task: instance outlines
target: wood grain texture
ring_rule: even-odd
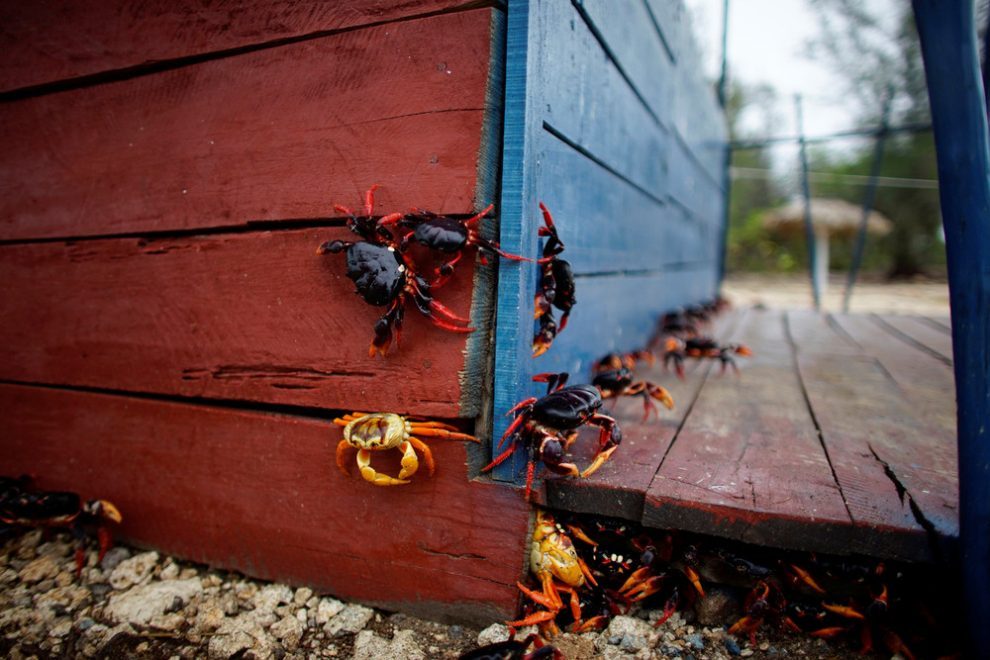
[[[929,527],[940,536],[952,538],[958,535],[956,456],[953,446],[953,434],[915,414],[913,406],[882,365],[828,325],[825,318],[810,314],[788,314],[792,336],[798,347],[798,368],[839,483],[856,526],[895,528],[894,533],[857,537],[853,546],[872,553],[874,544],[885,545],[898,536],[908,552],[912,547],[919,558],[931,553],[930,539],[915,530],[917,541],[909,543],[912,530]]]
[[[668,411],[658,405],[660,416],[644,421],[642,400],[638,397],[626,397],[606,402],[605,411],[619,422],[623,436],[621,446],[596,473],[585,479],[562,478],[551,476],[545,482],[544,501],[551,507],[571,511],[616,517],[638,522],[642,520],[646,493],[663,459],[710,373],[711,364],[693,361],[685,366],[685,379],[680,380],[658,363],[652,367],[641,364],[635,369],[636,377],[658,384],[667,389],[676,404],[674,410]],[[579,466],[591,464],[597,442],[597,431],[589,427],[572,448]],[[736,314],[723,314],[714,320],[709,332],[718,337],[727,337],[738,318]],[[586,372],[581,379],[571,382],[586,382],[592,376]]]
[[[342,255],[316,256],[315,247],[325,240],[355,238],[343,228],[317,229],[200,236],[177,239],[111,239],[0,246],[0,276],[8,291],[0,300],[0,379],[201,397],[360,410],[369,408],[450,417],[475,415],[480,401],[460,403],[465,336],[433,327],[410,303],[400,346],[383,359],[368,358],[367,349],[383,308],[370,306],[356,295]],[[436,293],[439,300],[463,316],[471,309],[473,259],[462,260],[452,281]]]
[[[474,207],[488,76],[491,9],[479,9],[364,29],[188,66],[130,80],[7,103],[0,110],[0,178],[0,239],[28,239],[240,226],[250,222],[330,217],[334,202],[359,208],[363,192],[373,183],[383,184],[378,196],[381,213],[416,206],[442,212],[467,213]]]
[[[651,27],[648,12],[637,12],[648,29],[630,28],[631,43],[618,56],[583,2],[532,3],[520,0],[508,15],[505,143],[501,208],[502,245],[511,251],[535,257],[540,251],[538,201],[545,201],[556,219],[559,233],[567,248],[561,257],[573,264],[578,275],[577,307],[550,352],[535,361],[530,358],[533,333],[532,302],[539,274],[535,266],[528,264],[500,279],[495,381],[495,438],[507,427],[502,414],[520,399],[541,390],[528,380],[535,371],[584,372],[595,358],[614,348],[626,350],[643,346],[660,314],[679,306],[713,298],[716,291],[717,251],[724,196],[718,189],[691,188],[685,181],[705,178],[687,157],[663,125],[671,104],[655,110],[629,74],[627,53],[655,53],[665,59],[642,64],[659,76],[677,60],[666,53],[659,31]],[[514,480],[523,466],[521,461],[508,461],[496,473],[497,479]],[[630,15],[624,2],[607,28],[622,28],[622,17]],[[674,182],[693,197],[681,200],[670,197]],[[683,75],[700,79],[700,68],[691,68]],[[702,131],[696,123],[689,130]]]
[[[935,328],[930,325],[912,317],[896,315],[886,315],[878,317],[878,323],[901,341],[913,346],[938,358],[945,363],[951,365],[952,361],[952,340],[951,335]]]
[[[956,407],[955,386],[952,369],[929,353],[919,351],[898,341],[892,341],[886,332],[879,332],[875,322],[868,317],[857,315],[831,315],[830,320],[836,327],[859,345],[863,352],[874,357],[894,381],[909,403],[915,415],[929,423],[937,426],[954,438],[956,431]],[[957,444],[953,441],[944,446],[939,444],[938,449],[949,449],[955,454]]]
[[[124,516],[120,537],[186,558],[271,580],[310,585],[340,597],[410,613],[482,624],[512,616],[517,601],[516,580],[522,577],[529,509],[518,492],[465,478],[466,445],[458,442],[428,441],[438,462],[435,477],[417,474],[410,485],[393,488],[374,487],[356,476],[344,477],[334,465],[334,450],[341,432],[327,421],[39,388],[0,385],[0,409],[19,412],[0,418],[4,449],[0,454],[0,474],[34,473],[40,488],[74,490],[86,497],[103,497],[117,504]],[[497,516],[482,514],[495,508]]]
[[[464,0],[416,0],[399,3],[382,0],[337,0],[333,2],[276,0],[260,3],[243,0],[226,0],[220,3],[201,0],[126,2],[122,0],[89,0],[70,2],[39,0],[35,2],[7,2],[0,7],[0,48],[6,54],[0,66],[0,92],[63,80],[236,49],[323,32],[404,19],[421,14],[447,10],[465,4]]]
[[[756,355],[740,361],[741,377],[731,375],[709,378],[647,493],[643,522],[649,526],[675,528],[724,536],[748,542],[787,548],[848,552],[850,518],[804,399],[779,313],[753,310],[742,319],[731,340],[749,345]]]

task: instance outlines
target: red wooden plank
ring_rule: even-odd
[[[647,493],[643,522],[649,526],[678,528],[779,547],[847,552],[851,522],[804,400],[779,312],[751,310],[732,338],[751,346],[756,356],[740,360],[741,375],[709,378]]]
[[[643,422],[643,407],[640,397],[615,399],[606,405],[607,413],[616,418],[622,430],[623,439],[620,447],[596,473],[585,479],[551,478],[546,480],[542,501],[548,506],[573,512],[610,516],[640,522],[642,518],[645,495],[662,460],[709,373],[711,364],[693,362],[687,365],[685,379],[679,380],[659,364],[651,368],[640,366],[636,371],[637,377],[662,385],[669,391],[675,403],[675,410],[668,411],[659,406],[661,419],[652,416],[647,422]],[[575,459],[581,467],[591,464],[597,442],[597,431],[589,427],[572,447]],[[740,313],[732,312],[718,316],[713,323],[711,331],[714,336],[726,336],[738,321]]]
[[[802,379],[831,458],[831,462],[855,522],[860,525],[893,527],[907,534],[920,527],[911,503],[912,498],[924,516],[923,526],[931,524],[938,533],[950,537],[958,535],[957,507],[958,502],[954,455],[945,447],[955,442],[952,435],[916,415],[913,407],[890,376],[874,357],[852,348],[852,342],[829,326],[825,318],[805,313],[791,313],[793,337],[798,346],[798,363]],[[874,543],[883,544],[887,538],[859,536],[855,547],[872,552]],[[929,540],[916,531],[915,551],[926,551]]]
[[[382,183],[379,200],[383,212],[417,206],[443,212],[468,212],[473,208],[482,138],[492,10],[480,9],[364,29],[188,66],[120,82],[6,103],[0,110],[3,128],[0,134],[0,239],[67,237],[243,225],[251,221],[329,217],[334,202],[356,207],[369,184]]]
[[[410,304],[400,346],[383,359],[369,359],[367,349],[383,308],[372,307],[356,296],[342,255],[317,256],[314,249],[324,240],[355,237],[343,228],[212,235],[163,240],[111,239],[0,246],[0,278],[8,292],[0,300],[0,380],[94,387],[108,389],[361,410],[371,408],[449,417],[475,415],[478,408],[477,391],[469,388],[459,376],[465,365],[465,336],[434,327]],[[472,259],[462,260],[452,282],[437,292],[438,300],[465,317],[472,307]],[[479,314],[476,332],[486,333],[485,318]]]
[[[929,325],[909,316],[887,315],[875,318],[882,327],[899,339],[941,358],[945,362],[951,365],[953,357],[951,335],[933,328]]]
[[[34,473],[40,487],[66,489],[113,500],[123,512],[122,537],[183,557],[269,579],[311,585],[342,597],[421,615],[486,623],[513,615],[517,597],[515,582],[523,572],[529,509],[518,491],[466,479],[467,448],[463,442],[430,441],[437,463],[436,476],[416,475],[410,485],[392,488],[374,487],[357,477],[345,478],[334,465],[334,448],[341,434],[327,421],[38,388],[0,385],[0,409],[10,412],[0,417],[4,449],[0,454],[0,474]]]
[[[955,384],[952,371],[943,361],[926,352],[917,351],[901,342],[891,340],[887,333],[879,329],[868,317],[857,315],[833,315],[831,321],[861,347],[863,352],[876,358],[891,377],[908,400],[915,414],[930,423],[939,427],[954,438],[956,431],[956,415]],[[930,450],[951,451],[951,456],[944,459],[950,464],[955,464],[957,447],[955,441],[933,445]]]
[[[230,0],[220,3],[197,0],[154,0],[137,3],[124,0],[104,0],[73,2],[41,0],[29,2],[8,2],[0,4],[0,49],[6,54],[0,64],[0,92],[120,69],[127,69],[174,59],[239,48],[326,31],[346,29],[371,23],[380,23],[448,9],[465,4],[463,0],[417,0],[398,3],[385,0],[337,0],[333,2],[277,0],[260,3],[249,0]]]

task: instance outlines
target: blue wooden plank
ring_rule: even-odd
[[[570,3],[555,2],[541,5],[537,48],[540,52],[540,77],[539,102],[534,108],[549,126],[605,163],[612,169],[661,200],[666,192],[669,137],[642,103],[603,50],[591,31]]]
[[[542,199],[553,214],[566,247],[563,257],[570,262],[575,272],[582,274],[659,270],[674,264],[702,261],[706,258],[704,242],[709,229],[676,205],[659,202],[545,131],[539,139],[541,181],[573,182],[567,185],[548,186],[541,191]],[[656,247],[649,250],[642,249],[644,245]]]
[[[507,13],[505,85],[505,114],[503,143],[502,192],[500,202],[500,243],[505,250],[518,254],[536,255],[536,242],[535,155],[533,135],[541,130],[537,121],[533,85],[537,82],[538,44],[532,42],[530,36],[531,22],[535,22],[536,7],[527,0],[510,0]],[[532,301],[535,291],[536,266],[527,263],[508,265],[502,260],[499,273],[495,351],[493,444],[506,428],[504,413],[517,401],[517,393],[530,388],[528,382],[532,335]],[[495,479],[512,482],[520,467],[525,465],[525,457],[517,456],[503,464],[492,473]]]
[[[990,658],[990,554],[990,326],[990,141],[978,56],[973,3],[930,0],[912,0],[921,42],[928,84],[936,146],[949,277],[955,378],[956,382],[959,455],[961,561],[970,657]]]
[[[675,158],[682,201],[667,197],[667,186],[674,181],[666,163],[670,137],[618,63],[571,2],[531,3],[525,0],[509,0],[508,15],[501,232],[502,247],[519,254],[537,256],[540,250],[538,201],[545,201],[555,216],[561,236],[567,247],[563,257],[575,265],[578,305],[548,354],[531,359],[531,344],[537,325],[532,316],[538,269],[534,264],[501,263],[495,355],[495,386],[492,425],[493,438],[498,439],[510,421],[503,414],[519,400],[545,391],[543,386],[529,382],[533,373],[566,369],[587,381],[590,361],[611,350],[629,350],[645,344],[659,315],[676,307],[712,298],[716,292],[721,211],[725,196],[716,185],[705,184],[705,169],[688,146],[696,135],[717,135],[720,127],[691,127]],[[521,454],[494,470],[496,479],[516,482],[526,460]],[[652,49],[668,67],[672,58],[656,46],[657,32],[641,31],[640,35],[654,40]],[[714,102],[710,95],[696,94],[695,108]],[[684,78],[702,75],[696,68]]]

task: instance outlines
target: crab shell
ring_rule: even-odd
[[[576,550],[570,538],[558,530],[552,518],[542,513],[538,519],[531,546],[530,564],[533,574],[548,573],[570,586],[575,587],[583,586],[585,579]]]
[[[352,447],[373,451],[381,451],[396,448],[411,436],[411,427],[408,421],[403,417],[394,413],[375,413],[360,417],[349,422],[343,429],[343,437]]]

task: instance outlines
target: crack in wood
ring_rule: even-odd
[[[884,329],[892,336],[906,344],[923,352],[951,367],[953,366],[952,360],[941,353],[920,342],[889,323],[877,314],[871,314],[870,319],[878,326]]]
[[[182,371],[182,381],[195,381],[206,377],[218,380],[242,380],[284,378],[318,381],[340,377],[355,377],[376,378],[378,374],[368,371],[340,369],[328,371],[302,367],[267,364],[262,363],[251,365],[222,365],[212,368],[187,368]],[[279,386],[273,383],[273,387]]]

